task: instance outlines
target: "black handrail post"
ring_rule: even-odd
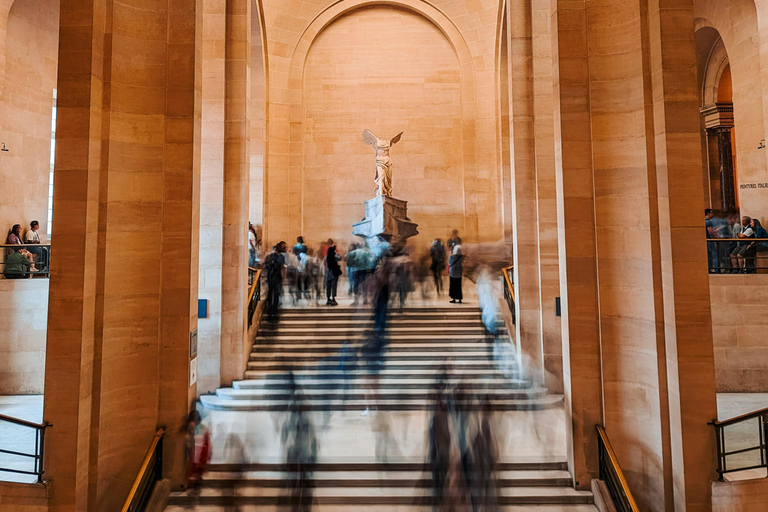
[[[724,478],[725,462],[723,454],[724,453],[722,435],[722,428],[715,426],[716,435],[718,468],[717,471],[719,476],[719,480],[723,482]]]
[[[163,437],[161,437],[158,443],[158,450],[156,456],[155,466],[155,470],[156,474],[155,481],[161,481],[163,478]]]
[[[766,477],[768,477],[768,423],[766,423],[766,416],[764,413],[761,417],[761,442],[763,446],[763,450],[761,450],[761,456],[763,465],[767,467]]]

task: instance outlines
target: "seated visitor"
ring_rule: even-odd
[[[768,251],[768,241],[762,241],[756,240],[748,244],[745,252],[746,260],[746,267],[749,273],[756,273],[756,269],[759,265],[756,264],[756,256],[758,252],[764,252]],[[756,239],[768,239],[768,231],[765,230],[758,219],[751,219],[751,227],[754,231]]]
[[[29,277],[29,273],[32,266],[32,262],[31,253],[22,248],[12,252],[6,256],[3,272],[6,279],[17,279]]]
[[[33,220],[30,224],[30,228],[27,232],[25,238],[25,244],[41,244],[42,242],[39,232],[39,221]],[[27,250],[34,255],[37,262],[43,262],[40,266],[41,269],[46,268],[44,262],[46,261],[45,254],[46,249],[42,247],[31,247]]]
[[[10,231],[9,231],[5,243],[7,245],[22,244],[21,228],[21,224],[14,224]],[[17,250],[10,248],[6,248],[6,254],[7,256],[11,254]]]
[[[732,251],[731,256],[732,267],[736,270],[732,272],[745,272],[746,256],[746,251],[749,244],[748,241],[738,242],[737,247]],[[755,232],[751,225],[752,218],[743,215],[742,220],[742,229],[740,233],[738,233],[737,238],[755,238]]]

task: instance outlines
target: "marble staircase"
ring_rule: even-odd
[[[350,307],[285,309],[278,324],[263,324],[254,343],[245,380],[234,382],[232,388],[219,388],[215,394],[200,397],[207,410],[284,410],[290,397],[290,371],[305,400],[301,406],[307,410],[353,410],[372,405],[379,410],[424,410],[442,372],[447,372],[447,385],[459,382],[474,393],[487,395],[494,410],[526,410],[557,406],[562,403],[562,396],[551,396],[543,389],[522,378],[520,370],[513,362],[503,369],[493,360],[493,346],[485,342],[483,325],[476,307],[458,305],[454,307],[407,308],[391,313],[388,328],[389,343],[377,390],[371,390],[372,378],[362,359],[350,362],[347,356],[342,363],[342,346],[347,339],[357,349],[363,343],[362,334],[372,327],[371,312]],[[365,394],[374,395],[371,405],[365,401]],[[501,343],[510,341],[502,337]]]
[[[279,420],[286,414],[294,387],[302,396],[301,407],[314,421],[321,449],[309,481],[312,488],[312,510],[329,511],[433,511],[430,469],[425,465],[423,436],[435,387],[459,385],[470,394],[487,396],[489,406],[501,426],[518,425],[532,414],[546,414],[551,422],[562,405],[562,396],[552,394],[528,381],[514,362],[502,366],[493,358],[493,346],[487,343],[477,307],[457,305],[453,307],[417,307],[391,312],[388,328],[389,344],[375,390],[372,386],[374,379],[363,360],[351,361],[343,346],[360,348],[371,325],[371,311],[349,307],[285,309],[278,324],[262,324],[252,350],[244,380],[200,398],[206,410],[224,422],[223,433],[243,428],[263,438],[248,457],[235,464],[218,458],[208,469],[198,495],[171,493],[167,512],[193,509],[210,512],[229,510],[260,512],[291,509],[285,504],[295,472],[280,462]],[[592,493],[574,490],[563,455],[519,456],[503,445],[494,478],[499,512],[594,512]],[[372,447],[381,437],[383,424],[404,436],[398,457],[381,457]],[[460,465],[456,462],[447,498],[453,503],[466,502],[454,510],[470,510]],[[370,417],[359,414],[370,406]]]

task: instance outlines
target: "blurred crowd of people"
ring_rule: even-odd
[[[343,254],[332,239],[322,242],[316,250],[307,246],[302,235],[297,237],[296,244],[289,249],[287,242],[281,241],[273,246],[268,254],[262,258],[261,243],[254,227],[249,225],[249,268],[262,269],[267,288],[265,312],[269,321],[278,322],[281,302],[290,299],[292,306],[311,305],[320,306],[324,300],[324,306],[337,306],[339,279],[344,274],[347,278],[347,293],[352,299],[351,306],[373,305],[378,322],[382,322],[391,300],[402,309],[406,306],[410,294],[420,288],[423,299],[430,293],[429,275],[438,297],[443,295],[443,283],[446,273],[449,279],[449,295],[451,303],[463,303],[462,281],[465,256],[462,251],[461,239],[455,229],[446,247],[440,239],[433,240],[428,252],[418,261],[413,260],[408,247],[393,248],[381,238],[372,249],[367,243],[352,243]]]

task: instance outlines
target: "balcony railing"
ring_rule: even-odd
[[[598,436],[599,464],[599,476],[605,483],[614,505],[618,512],[639,512],[639,509],[630,490],[620,465],[603,426],[597,424],[596,428]]]
[[[711,239],[707,238],[708,264],[710,273],[721,273],[725,274],[738,273],[768,273],[768,238],[719,238]],[[743,260],[744,266],[734,266],[734,258],[738,262],[738,256],[732,257],[732,253],[738,248],[744,248]]]
[[[735,472],[761,469],[768,470],[768,458],[766,438],[768,440],[768,408],[766,408],[726,420],[721,421],[715,420],[710,423],[715,429],[717,440],[718,464],[717,471],[722,481],[726,474]]]
[[[0,247],[0,274],[8,278],[49,277],[50,271],[51,244],[2,244]],[[33,256],[27,269],[20,272],[10,272],[6,273],[6,261],[9,255],[20,249],[24,249],[30,252]]]
[[[0,415],[0,423],[5,423],[23,429],[29,429],[34,431],[34,452],[12,450],[5,447],[0,447],[0,454],[9,455],[11,460],[0,462],[0,473],[4,472],[13,473],[19,475],[35,475],[38,483],[43,482],[44,466],[45,433],[47,428],[53,427],[53,425],[46,422],[39,424],[4,415]],[[26,437],[18,434],[17,438]],[[13,462],[14,459],[19,462]]]

